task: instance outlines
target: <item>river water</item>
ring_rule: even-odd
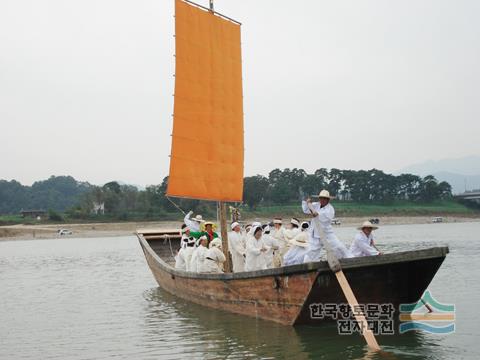
[[[63,239],[0,242],[0,359],[183,359],[188,358],[227,359],[364,359],[480,359],[479,327],[480,277],[478,261],[480,254],[480,223],[444,223],[438,224],[385,226],[376,232],[377,245],[387,252],[439,244],[449,244],[450,252],[429,288],[439,302],[456,305],[456,329],[454,334],[439,335],[417,332],[379,337],[379,342],[387,354],[369,354],[360,335],[338,336],[336,325],[324,327],[289,327],[201,307],[171,296],[158,288],[146,264],[143,254],[135,237]],[[342,240],[353,238],[354,229],[338,226],[337,233]]]

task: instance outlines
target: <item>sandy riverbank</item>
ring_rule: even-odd
[[[136,222],[102,223],[66,224],[26,225],[22,225],[0,226],[0,241],[15,240],[20,240],[43,239],[60,237],[57,233],[59,229],[69,229],[74,234],[61,236],[66,238],[69,237],[81,238],[88,237],[101,237],[124,236],[133,235],[137,229],[152,228],[180,228],[182,222],[168,221],[160,221],[156,222]],[[380,226],[390,225],[411,224],[427,224],[432,222],[432,217],[426,216],[393,216],[389,217],[385,216],[380,218]],[[446,216],[442,219],[447,223],[460,222],[480,222],[480,217],[470,217]],[[364,217],[344,217],[339,219],[341,220],[341,226],[357,226],[367,219]],[[270,221],[270,219],[262,219],[248,219],[264,222]]]

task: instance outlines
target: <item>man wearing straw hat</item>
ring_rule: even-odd
[[[356,235],[352,244],[351,243],[350,251],[354,257],[369,256],[377,255],[381,254],[375,246],[372,231],[378,229],[378,227],[373,225],[370,221],[365,221],[361,226],[357,228],[359,231]]]
[[[319,194],[319,202],[311,202],[310,198],[308,198],[302,202],[302,209],[305,214],[309,214],[314,217],[318,217],[321,226],[320,233],[313,227],[312,235],[310,241],[307,259],[307,261],[318,261],[320,258],[320,253],[323,246],[321,241],[328,241],[335,255],[338,259],[351,257],[351,253],[342,242],[338,239],[333,231],[331,223],[335,216],[335,211],[333,207],[330,203],[330,200],[334,198],[327,190],[322,190]]]
[[[199,232],[201,228],[201,225],[204,221],[202,217],[202,215],[197,215],[191,219],[191,215],[193,215],[193,211],[190,211],[189,213],[185,215],[184,219],[184,223],[189,227],[191,231],[195,232]]]

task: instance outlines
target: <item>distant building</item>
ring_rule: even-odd
[[[92,214],[100,215],[98,214],[104,215],[105,211],[105,206],[104,202],[101,203],[93,202],[93,205]]]
[[[47,217],[47,212],[44,210],[21,210],[20,213],[23,219],[24,218],[33,218],[39,220],[40,220]]]

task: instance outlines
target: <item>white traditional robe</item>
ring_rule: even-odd
[[[212,247],[206,251],[205,256],[205,260],[199,267],[199,272],[212,273],[223,273],[223,264],[226,260],[224,253],[217,247]]]
[[[281,267],[283,263],[283,255],[288,251],[289,247],[289,243],[287,239],[285,237],[285,232],[284,234],[285,228],[281,225],[279,229],[277,229],[273,227],[271,229],[270,235],[272,236],[278,241],[279,249],[275,254],[274,259],[274,263],[275,267]]]
[[[232,262],[233,272],[240,272],[245,271],[245,255],[246,247],[244,233],[232,231],[228,233],[229,251],[232,257]]]
[[[195,247],[191,246],[187,246],[184,250],[183,248],[182,256],[186,265],[186,271],[192,271],[191,268],[191,260]]]
[[[274,252],[279,251],[279,241],[269,234],[263,234],[262,237],[262,241],[263,239],[265,245],[270,249],[264,253],[267,268],[273,268],[274,266]]]
[[[181,248],[175,258],[175,268],[181,270],[185,270],[186,272],[186,267],[185,258],[182,256],[185,249],[186,248]]]
[[[319,219],[320,225],[327,239],[321,239],[321,234],[316,232],[314,221],[312,220],[313,231],[311,236],[320,240],[314,244],[314,247],[310,247],[311,254],[311,258],[315,258],[314,250],[318,253],[321,251],[321,241],[324,240],[328,241],[335,255],[338,259],[351,257],[351,253],[341,241],[335,236],[331,222],[335,216],[335,211],[333,207],[330,203],[321,208],[319,201],[312,204],[314,210],[318,213],[317,218]],[[302,201],[302,209],[305,214],[311,214],[306,201]]]
[[[371,233],[368,237],[362,230],[356,234],[353,242],[350,247],[350,251],[354,257],[378,255],[380,253],[372,246],[373,242],[373,237]]]
[[[191,231],[195,232],[199,232],[200,230],[200,223],[196,221],[190,219],[190,218],[193,213],[193,211],[190,211],[184,218],[184,223],[189,227]]]
[[[262,247],[266,247],[261,237],[258,241],[252,234],[247,237],[246,248],[246,252],[245,271],[252,271],[267,269],[264,252],[260,250]]]
[[[208,249],[204,246],[200,245],[193,251],[192,256],[190,262],[190,271],[195,272],[199,272],[200,267],[203,263],[205,260],[205,255]]]
[[[305,255],[307,252],[307,247],[304,247],[292,244],[290,248],[286,254],[284,256],[283,261],[283,265],[285,266],[304,263],[304,259]],[[308,241],[308,233],[304,231],[297,235],[298,236],[294,239],[301,239],[306,242]]]

